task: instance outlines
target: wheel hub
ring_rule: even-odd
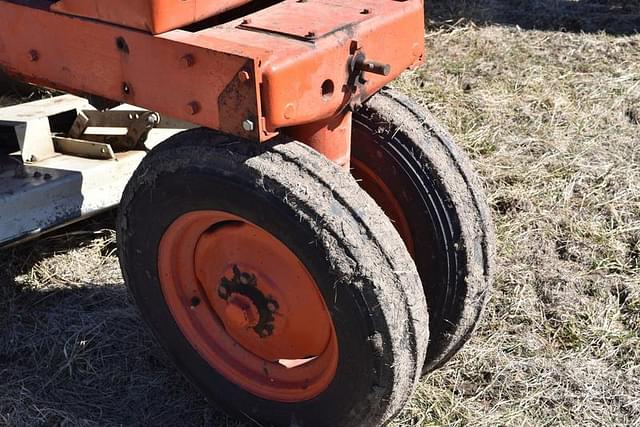
[[[326,389],[331,382],[337,369],[338,347],[332,320],[323,298],[313,278],[299,258],[284,244],[265,230],[237,216],[217,211],[198,211],[183,215],[170,226],[160,244],[158,266],[165,299],[179,327],[190,342],[208,363],[229,380],[257,395],[270,400],[293,402],[311,399]]]
[[[228,304],[225,310],[225,319],[236,328],[253,328],[259,323],[259,311],[249,298],[239,295],[234,295],[227,300]]]
[[[277,301],[264,295],[257,285],[257,280],[256,275],[240,271],[237,265],[233,265],[231,273],[233,278],[227,279],[228,274],[222,277],[218,291],[218,296],[228,302],[223,319],[246,318],[241,322],[235,321],[237,326],[245,329],[251,328],[262,338],[272,335],[274,316],[279,306]]]

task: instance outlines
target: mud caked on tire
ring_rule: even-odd
[[[148,154],[124,191],[118,222],[119,257],[127,286],[151,330],[182,371],[205,395],[235,413],[242,414],[263,424],[313,426],[377,426],[386,422],[402,408],[418,381],[425,358],[428,334],[427,308],[416,268],[398,233],[375,202],[346,173],[309,148],[296,142],[263,145],[242,141],[207,130],[193,130],[175,136]]]
[[[353,174],[360,184],[381,206],[396,226],[414,259],[421,277],[429,309],[430,327],[430,339],[424,373],[439,367],[452,357],[468,339],[477,323],[488,298],[493,272],[494,233],[485,196],[466,156],[458,149],[449,136],[436,122],[432,115],[409,98],[390,89],[384,89],[366,102],[353,116],[352,151],[351,163]]]

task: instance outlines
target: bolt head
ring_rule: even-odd
[[[255,127],[255,126],[254,122],[248,119],[247,119],[242,122],[242,126],[245,131],[250,132],[254,131]]]
[[[159,123],[160,122],[160,118],[158,114],[154,113],[147,117],[147,122],[151,125],[155,125]]]
[[[250,80],[250,74],[246,71],[243,70],[238,73],[238,77],[241,82],[245,82]]]
[[[187,104],[186,109],[187,114],[191,115],[195,115],[199,113],[201,109],[201,108],[200,104],[196,101],[194,101]]]
[[[190,67],[194,65],[195,63],[195,59],[193,55],[189,54],[185,55],[181,58],[181,60],[182,64],[187,67]]]
[[[284,113],[284,117],[288,120],[292,119],[295,117],[296,113],[296,108],[295,104],[291,103],[289,103],[285,106]]]

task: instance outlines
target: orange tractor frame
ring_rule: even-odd
[[[468,338],[485,306],[492,275],[493,235],[486,200],[466,159],[427,111],[385,86],[406,70],[420,66],[424,53],[424,8],[421,0],[115,0],[0,0],[0,71],[36,85],[144,108],[145,113],[84,111],[56,140],[87,156],[89,143],[105,161],[117,161],[119,151],[148,151],[123,193],[118,222],[119,255],[125,280],[148,325],[182,370],[205,394],[228,409],[261,423],[281,425],[383,425],[404,406],[421,376],[449,360]],[[109,146],[109,139],[82,140],[91,120],[105,121],[104,117],[144,121],[142,130],[134,132],[136,144]],[[163,123],[161,117],[200,128],[177,134],[150,151],[143,145],[149,129]],[[37,167],[38,158],[23,155],[26,167]]]
[[[423,26],[424,15],[421,1],[355,1],[339,6],[323,1],[284,1],[246,16],[246,10],[221,16],[216,14],[238,3],[252,3],[241,0],[218,2],[132,0],[127,2],[65,0],[53,3],[44,1],[1,1],[0,12],[3,20],[0,32],[0,64],[5,72],[42,85],[78,93],[95,95],[151,109],[173,117],[255,141],[266,141],[284,129],[336,159],[348,156],[347,107],[362,102],[409,67],[420,63],[424,49]],[[196,25],[193,20],[211,15],[216,26]],[[154,31],[170,31],[154,35],[127,26]],[[393,44],[385,40],[392,33]],[[327,136],[337,143],[328,144]],[[80,19],[76,16],[84,16],[95,19]]]

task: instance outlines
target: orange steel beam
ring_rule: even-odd
[[[347,113],[335,116],[327,120],[323,120],[308,124],[285,129],[286,134],[296,140],[301,141],[312,148],[321,153],[330,160],[349,171],[350,166],[351,148],[352,120],[352,112]]]
[[[167,31],[191,24],[250,2],[252,0],[210,0],[206,1],[196,0],[60,0],[51,5],[51,10],[78,16],[82,16],[133,28],[144,30],[155,34]]]
[[[286,0],[238,19],[195,30],[179,29],[156,35],[95,20],[50,11],[50,2],[42,0],[0,0],[0,66],[7,73],[37,84],[81,94],[90,94],[137,105],[180,119],[246,138],[263,141],[269,139],[283,128],[319,122],[345,113],[349,106],[362,102],[406,69],[421,61],[424,47],[422,0],[355,0],[341,4],[331,0]]]

